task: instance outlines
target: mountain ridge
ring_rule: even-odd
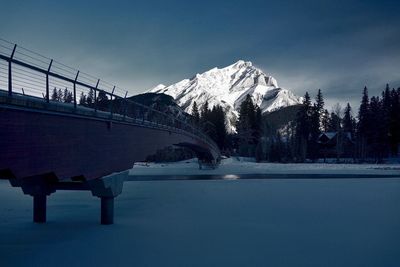
[[[175,100],[186,112],[191,113],[194,101],[200,109],[207,101],[210,109],[216,105],[222,106],[227,115],[227,119],[228,129],[235,131],[234,125],[238,117],[238,111],[242,102],[248,94],[252,97],[254,103],[260,107],[263,113],[273,111],[285,107],[300,104],[302,98],[295,95],[289,90],[279,87],[277,80],[273,77],[264,73],[261,69],[257,68],[249,61],[240,60],[235,63],[223,68],[213,68],[201,74],[198,73],[190,79],[184,79],[174,84],[167,86],[160,84],[146,92],[155,93],[163,93],[172,96]]]

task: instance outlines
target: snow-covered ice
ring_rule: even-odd
[[[385,165],[367,164],[328,164],[318,163],[314,164],[308,163],[301,164],[293,163],[289,164],[277,163],[257,163],[248,158],[240,158],[233,157],[222,160],[220,165],[215,169],[199,169],[197,159],[192,159],[179,162],[169,163],[136,163],[130,171],[130,175],[134,176],[157,175],[230,175],[273,174],[330,174],[335,175],[339,174],[360,175],[366,174],[375,175],[395,175],[400,174],[400,164],[389,164]]]
[[[48,224],[32,224],[32,197],[23,195],[20,189],[10,187],[7,181],[0,181],[0,266],[192,266],[382,266],[389,267],[400,266],[400,179],[386,178],[382,179],[329,179],[311,180],[307,179],[164,181],[125,182],[122,195],[115,199],[115,225],[103,226],[99,224],[100,201],[87,192],[60,191],[48,197]]]

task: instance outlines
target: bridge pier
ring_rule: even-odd
[[[100,178],[86,181],[58,181],[55,175],[51,173],[35,176],[19,179],[8,173],[0,171],[0,179],[8,179],[13,187],[21,187],[24,194],[29,195],[33,197],[33,222],[38,223],[46,223],[47,205],[47,196],[49,196],[57,190],[90,190],[93,196],[100,198],[101,206],[100,204],[101,217],[100,215],[101,224],[106,225],[114,224],[114,198],[122,193],[123,183],[130,172],[128,171],[117,173]]]
[[[47,206],[46,204],[47,200],[47,196],[45,195],[34,195],[33,198],[33,221],[36,223],[45,223],[46,221],[46,210]]]
[[[100,179],[96,179],[88,181],[89,187],[92,193],[92,195],[97,197],[101,199],[101,212],[100,216],[101,220],[101,224],[105,225],[109,225],[114,223],[114,198],[118,196],[118,195],[122,193],[123,183],[125,179],[129,172],[127,170],[123,172],[114,174],[103,177]]]
[[[108,225],[113,224],[114,220],[114,198],[112,197],[101,197],[101,224],[106,225]]]
[[[14,178],[8,179],[13,187],[21,187],[24,194],[29,195],[33,197],[33,222],[38,223],[46,223],[47,205],[47,197],[57,190],[52,185],[57,182],[56,176],[52,173],[45,173],[45,174],[18,179]]]

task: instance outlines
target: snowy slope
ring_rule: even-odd
[[[279,87],[277,82],[273,77],[266,74],[258,68],[254,67],[252,63],[240,60],[234,64],[221,69],[215,68],[197,75],[190,79],[185,79],[175,84],[168,86],[160,84],[148,92],[159,93],[163,93],[172,96],[177,102],[186,112],[191,113],[193,104],[195,101],[200,109],[207,100],[210,108],[216,105],[220,105],[225,109],[228,119],[228,126],[232,129],[237,118],[240,105],[249,93],[253,100],[262,110],[262,112],[270,112],[285,107],[301,103],[301,98],[297,97],[290,91]]]

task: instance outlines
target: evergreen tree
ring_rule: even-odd
[[[63,99],[64,103],[72,103],[73,99],[73,97],[72,92],[71,92],[66,88],[65,88],[63,96]]]
[[[331,120],[331,126],[335,129],[333,130],[336,134],[336,155],[337,161],[338,163],[343,152],[343,142],[344,138],[342,124],[342,108],[341,106],[338,102],[333,108],[333,111],[331,115],[332,122]]]
[[[58,89],[58,95],[57,93],[58,96],[57,101],[62,102],[63,102],[64,98],[63,91],[60,89],[62,88]]]
[[[69,96],[68,99],[69,103],[70,103],[74,101],[74,97],[72,93],[73,92],[69,92]]]
[[[65,88],[63,94],[62,101],[65,103],[67,103],[67,99],[69,94],[69,92],[67,88]]]
[[[358,130],[360,134],[365,134],[367,131],[368,124],[369,110],[369,102],[368,91],[367,87],[364,87],[362,99],[361,104],[359,110],[358,117],[359,121]]]
[[[283,158],[284,150],[284,144],[283,144],[281,136],[279,132],[276,132],[276,133],[271,140],[268,145],[267,154],[267,160],[270,162],[282,162]]]
[[[98,94],[97,101],[97,105],[100,110],[106,110],[107,108],[108,98],[106,93],[104,92],[106,91],[100,90]]]
[[[314,105],[311,110],[310,125],[310,134],[308,142],[308,147],[307,145],[308,150],[307,152],[309,156],[312,160],[314,160],[318,158],[318,139],[320,135],[321,131],[320,130],[320,115],[318,111],[317,105]]]
[[[343,122],[343,128],[344,132],[349,132],[351,135],[353,139],[354,136],[354,119],[352,116],[352,111],[351,107],[349,103],[347,103],[344,113]]]
[[[386,84],[385,90],[382,93],[383,109],[384,109],[387,114],[389,110],[391,105],[391,91],[389,85],[390,84]]]
[[[297,157],[296,157],[298,161],[304,162],[306,158],[307,149],[307,145],[309,138],[310,133],[311,115],[312,110],[310,97],[307,91],[303,100],[302,106],[297,114],[296,123],[297,121],[296,130],[296,145]]]
[[[261,126],[262,122],[262,113],[260,107],[256,106],[255,111],[255,118],[253,126],[253,131],[254,143],[257,144],[261,141],[260,140],[262,134],[262,130]]]
[[[318,139],[321,133],[322,117],[322,115],[324,111],[324,100],[322,94],[321,89],[319,89],[316,98],[315,103],[311,109],[310,126],[310,137],[308,141],[308,154],[311,159],[314,160],[318,158],[319,151],[318,150]]]
[[[195,124],[199,124],[200,120],[200,115],[196,101],[194,101],[192,108],[192,112],[193,120]]]
[[[369,129],[368,133],[368,137],[367,141],[370,149],[369,154],[374,157],[377,162],[381,161],[385,154],[386,142],[386,127],[383,122],[385,116],[383,110],[383,101],[378,97],[372,96],[370,102],[370,125],[373,125],[375,127]]]
[[[324,110],[324,101],[323,96],[321,90],[322,89],[319,89],[317,94],[316,99],[315,109],[318,113],[320,117],[321,115]]]
[[[216,142],[220,149],[224,149],[226,146],[227,140],[227,135],[226,122],[225,113],[222,107],[218,105],[215,105],[211,111],[210,111],[208,116],[210,121],[214,128],[212,139]]]
[[[250,95],[247,95],[245,99],[241,104],[239,110],[239,119],[236,125],[238,138],[239,138],[239,150],[241,151],[241,155],[246,156],[254,156],[255,151],[255,147],[259,141],[261,134],[261,110],[257,110],[257,108],[254,104],[252,100]]]
[[[335,112],[331,112],[328,124],[328,132],[336,132],[338,130],[341,123],[341,119],[340,118]]]
[[[366,158],[367,152],[367,146],[368,132],[370,124],[370,110],[369,101],[368,90],[366,86],[365,85],[363,92],[362,100],[360,106],[358,116],[357,135],[357,139],[358,153],[360,157],[362,160]]]
[[[94,96],[95,98],[94,91],[93,89],[90,89],[88,94],[86,98],[86,100],[87,106],[91,107],[94,102]]]
[[[382,94],[381,106],[382,114],[382,120],[380,125],[382,128],[381,130],[383,135],[382,136],[382,144],[385,148],[385,150],[382,154],[389,154],[390,148],[390,141],[389,137],[390,133],[391,115],[390,117],[391,111],[392,99],[389,84],[386,84],[386,87]],[[382,156],[386,156],[388,155],[384,155]]]
[[[51,99],[51,100],[56,101],[58,101],[59,97],[58,96],[58,92],[55,86],[52,92]]]
[[[206,134],[213,138],[215,135],[215,127],[210,121],[210,113],[208,101],[207,100],[201,108],[201,112],[200,123],[203,130]]]
[[[247,99],[241,103],[239,110],[239,116],[236,126],[239,137],[245,133],[249,131],[250,127],[248,115],[248,111],[246,101]]]
[[[397,156],[399,152],[398,149],[400,142],[400,87],[397,91],[393,88],[391,92],[391,102],[389,116],[389,135],[390,149],[392,156]]]
[[[209,104],[207,100],[201,108],[201,119],[204,120],[202,121],[207,120],[208,115],[210,111],[209,108]]]
[[[85,106],[87,104],[86,100],[86,96],[82,91],[81,93],[79,103],[80,105]]]
[[[247,95],[245,99],[241,104],[239,110],[239,119],[237,125],[237,129],[242,133],[250,133],[255,120],[255,110],[254,105],[250,96],[251,95]],[[250,134],[249,137],[250,139]]]
[[[239,110],[239,119],[237,125],[237,129],[243,132],[251,132],[252,129],[256,123],[256,120],[255,107],[252,100],[250,95],[247,95],[245,100],[241,103]]]
[[[380,97],[374,96],[369,100],[366,88],[364,88],[363,98],[360,106],[359,119],[357,127],[357,142],[360,158],[364,160],[367,156],[374,159],[377,162],[381,162],[386,157],[390,155],[397,155],[400,141],[400,112],[399,108],[400,104],[399,94],[400,90],[390,90],[389,84],[387,84]]]
[[[208,101],[206,101],[203,106],[201,110],[201,117],[203,117],[203,118],[207,117],[208,114],[210,110],[209,109],[209,105]]]

